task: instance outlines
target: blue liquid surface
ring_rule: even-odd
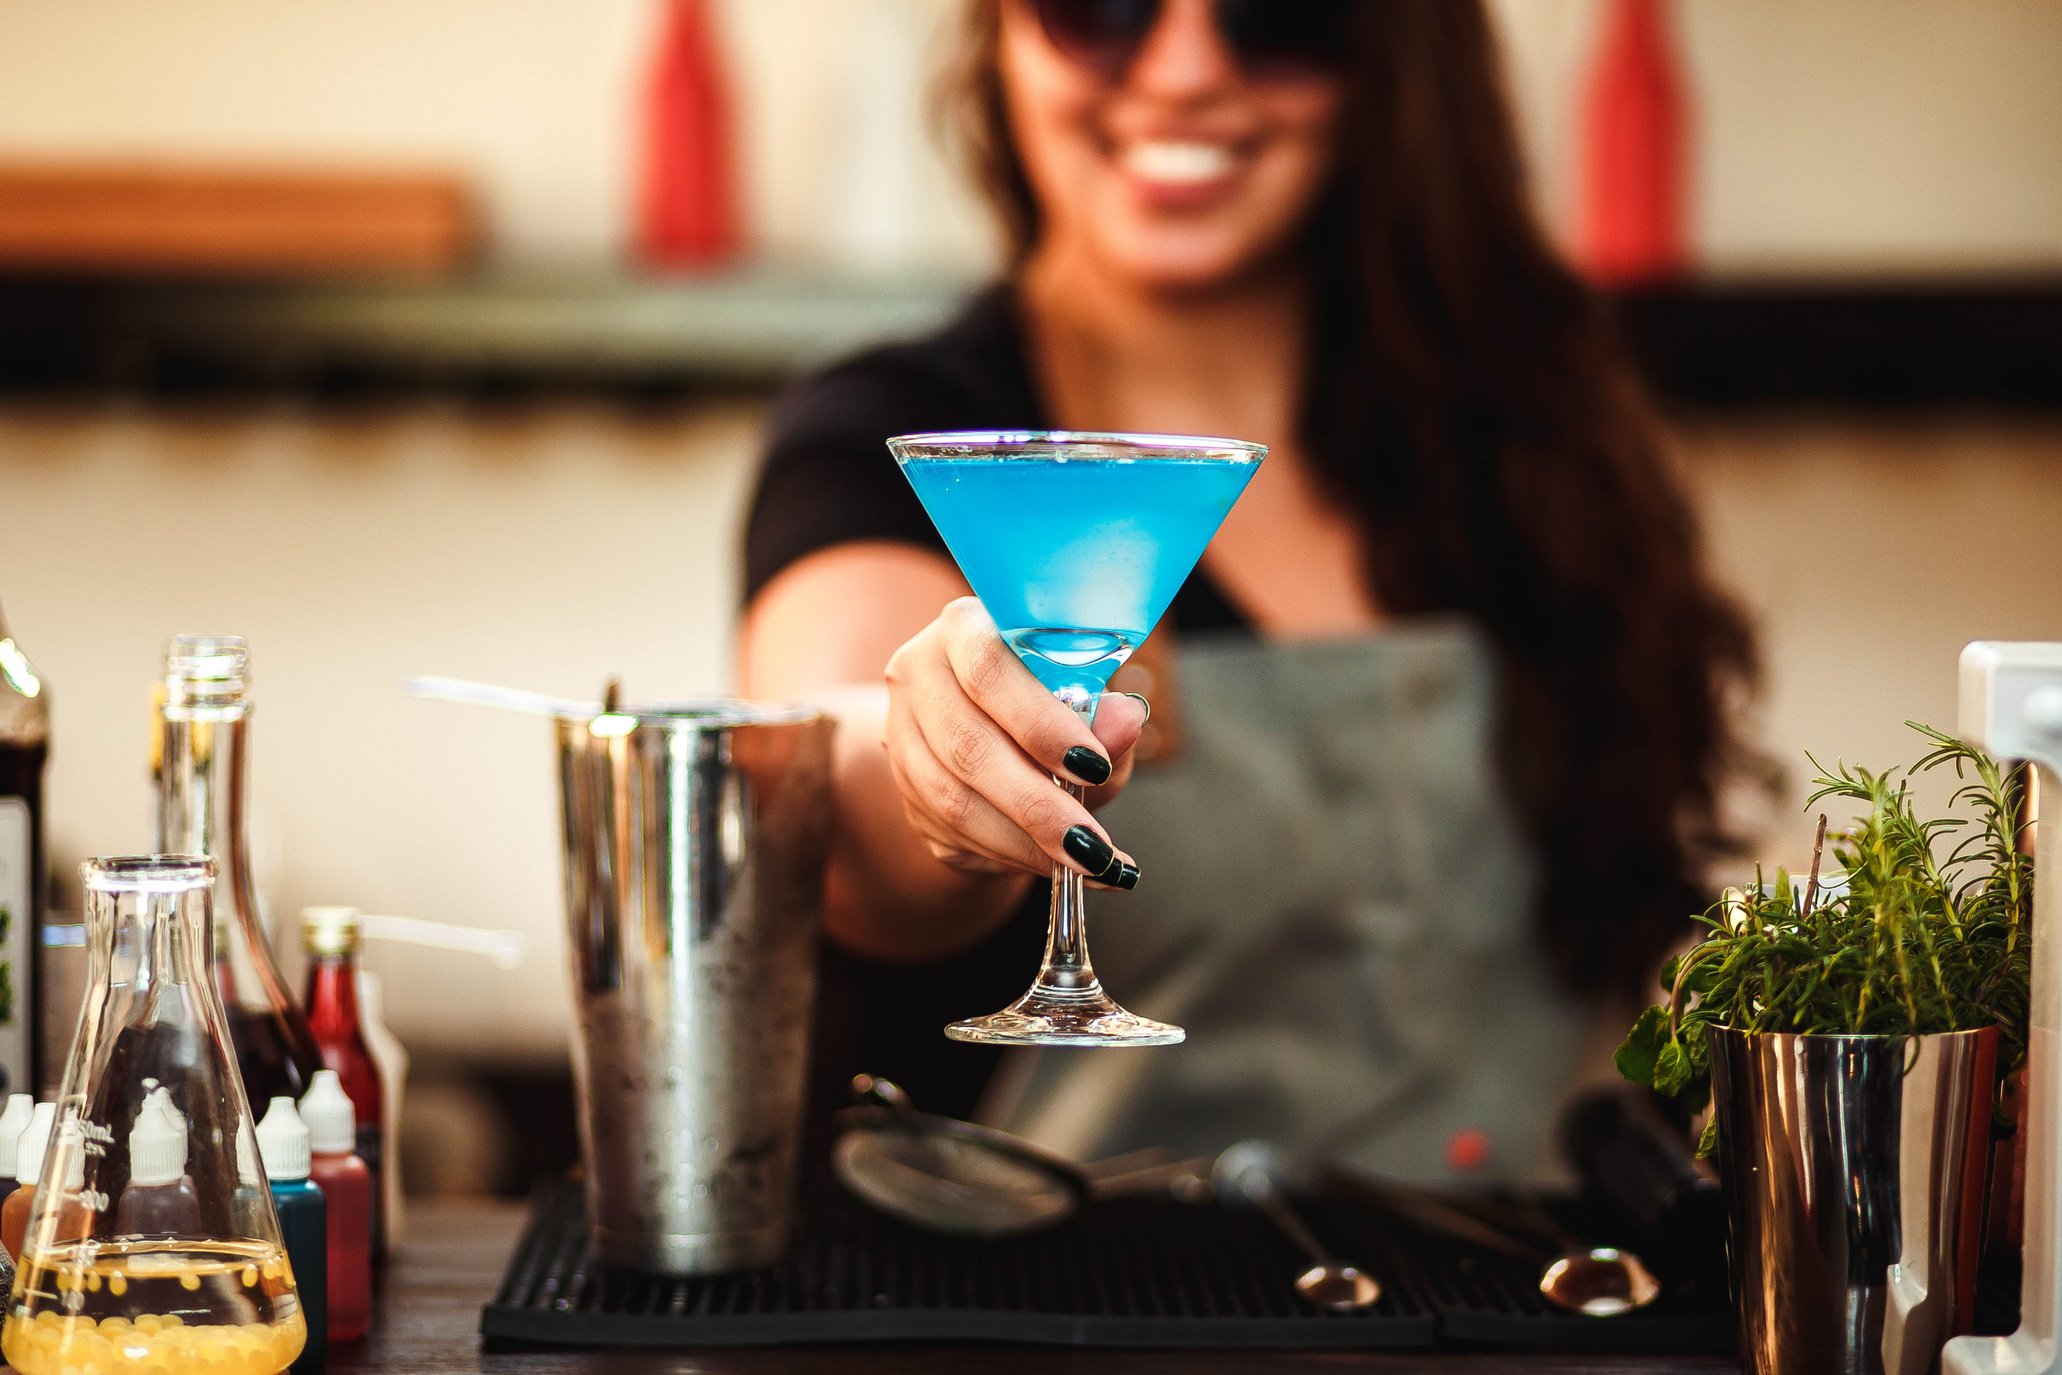
[[[1176,458],[1141,459],[1016,457],[911,459],[901,466],[969,583],[1014,651],[1048,689],[1068,699],[1093,699],[1156,623],[1258,467],[1255,462]]]

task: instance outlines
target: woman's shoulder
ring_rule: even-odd
[[[941,548],[935,529],[885,447],[896,434],[955,429],[1037,428],[1040,413],[1028,375],[1013,302],[1007,289],[998,287],[974,297],[948,324],[925,337],[874,347],[801,380],[785,394],[775,409],[744,532],[744,590],[747,601],[781,570],[809,554],[841,543],[884,540]]]
[[[1038,408],[1029,380],[1017,316],[1008,287],[997,286],[977,294],[943,327],[921,337],[874,346],[800,380],[785,393],[774,411],[770,453],[777,457],[785,445],[801,439],[815,442],[844,432],[875,446],[893,434],[925,430],[1030,426],[1036,422]]]

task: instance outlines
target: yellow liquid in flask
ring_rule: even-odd
[[[0,1333],[0,1352],[20,1375],[116,1375],[205,1371],[213,1375],[278,1375],[301,1353],[307,1336],[289,1264],[280,1247],[257,1241],[172,1241],[71,1242],[23,1255],[14,1298]]]

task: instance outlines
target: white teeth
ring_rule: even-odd
[[[1123,159],[1127,170],[1144,179],[1163,183],[1198,184],[1210,182],[1228,175],[1236,164],[1236,155],[1224,144],[1181,141],[1151,140],[1133,142],[1126,148]]]

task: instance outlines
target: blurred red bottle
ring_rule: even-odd
[[[1613,0],[1603,22],[1603,34],[1582,107],[1580,189],[1574,249],[1578,264],[1594,282],[1610,285],[1650,282],[1682,275],[1688,263],[1685,205],[1688,103],[1662,0]]]
[[[660,23],[658,44],[644,94],[638,246],[641,259],[650,266],[701,268],[719,265],[733,257],[741,244],[729,94],[709,15],[702,0],[669,0]]]
[[[384,1194],[378,1186],[385,1166],[383,1144],[384,1097],[380,1077],[361,1027],[356,978],[361,941],[360,913],[352,907],[313,907],[303,911],[304,947],[308,962],[304,1007],[325,1067],[334,1071],[354,1111],[354,1149],[374,1178],[371,1225],[372,1251],[376,1263],[385,1256]]]

